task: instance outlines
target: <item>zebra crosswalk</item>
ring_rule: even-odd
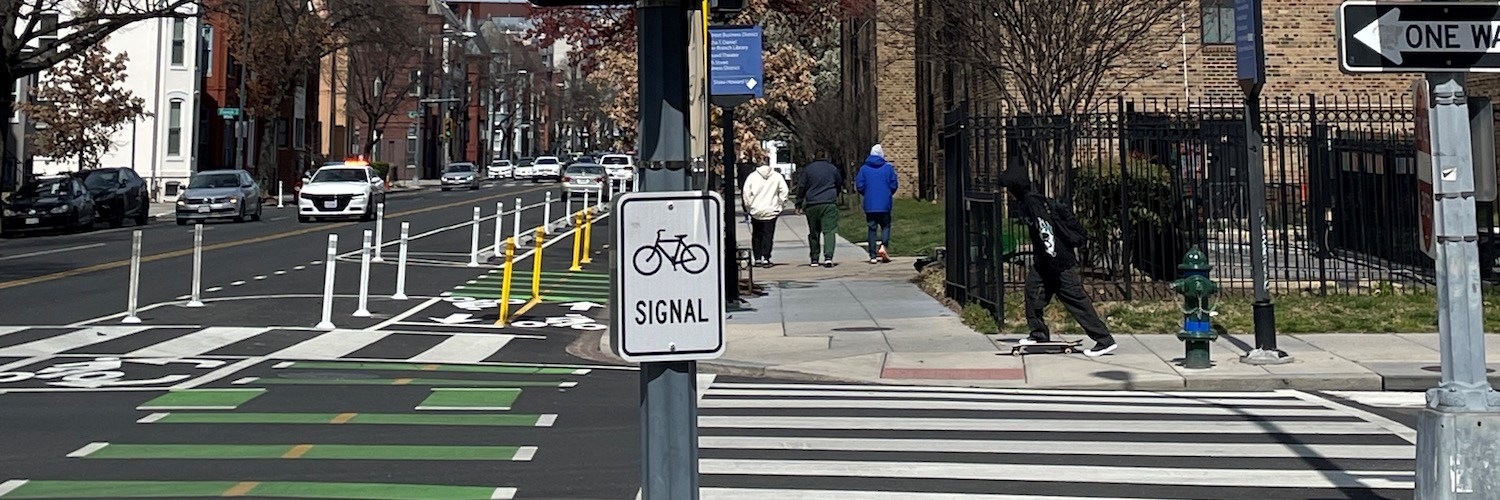
[[[234,357],[298,360],[391,360],[430,363],[475,363],[493,361],[507,345],[516,340],[541,338],[536,336],[488,333],[346,330],[325,331],[255,327],[200,327],[91,326],[71,328],[43,327],[0,327],[0,358],[27,358],[58,355],[113,356],[132,358]]]
[[[1038,499],[1061,498],[1409,498],[1414,485],[1415,435],[1399,424],[1308,393],[1285,391],[1250,393],[1105,391],[1049,391],[927,387],[714,382],[704,390],[699,415],[701,484],[703,499]]]

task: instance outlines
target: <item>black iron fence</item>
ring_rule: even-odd
[[[1027,168],[1035,185],[1072,204],[1091,239],[1080,251],[1081,271],[1096,299],[1116,300],[1167,296],[1182,256],[1194,244],[1209,253],[1214,277],[1228,293],[1248,293],[1252,287],[1245,121],[1241,100],[1121,99],[1096,112],[1064,116],[1016,116],[963,104],[945,114],[943,141],[947,187],[948,236],[948,292],[962,302],[976,302],[999,311],[1005,291],[1021,285],[1030,245],[1022,229],[1009,220],[1005,193],[995,184],[998,174],[1008,168]],[[1389,288],[1407,289],[1431,287],[1432,261],[1419,250],[1412,106],[1404,97],[1308,97],[1268,98],[1262,101],[1263,153],[1266,182],[1268,276],[1275,293],[1360,293]],[[1478,211],[1483,261],[1494,262],[1494,203],[1483,203]]]

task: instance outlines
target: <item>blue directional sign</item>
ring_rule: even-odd
[[[1263,84],[1265,77],[1261,16],[1261,0],[1235,0],[1235,35],[1237,79],[1244,84]]]
[[[763,84],[762,29],[759,25],[751,27],[710,27],[710,96],[751,96],[759,98],[764,97]]]

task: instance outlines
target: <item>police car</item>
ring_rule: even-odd
[[[362,220],[374,220],[376,205],[385,202],[385,183],[371,166],[366,161],[352,160],[341,163],[326,164],[305,180],[298,194],[299,222],[310,222],[316,218],[358,218]]]

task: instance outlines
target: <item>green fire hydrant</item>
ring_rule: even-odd
[[[1215,306],[1211,301],[1211,296],[1217,292],[1219,287],[1209,276],[1212,267],[1208,262],[1207,255],[1195,245],[1184,255],[1182,263],[1178,267],[1182,277],[1172,283],[1172,289],[1183,297],[1181,308],[1184,315],[1184,328],[1176,337],[1185,342],[1184,368],[1195,369],[1211,368],[1210,346],[1217,336],[1211,328],[1211,317]]]

